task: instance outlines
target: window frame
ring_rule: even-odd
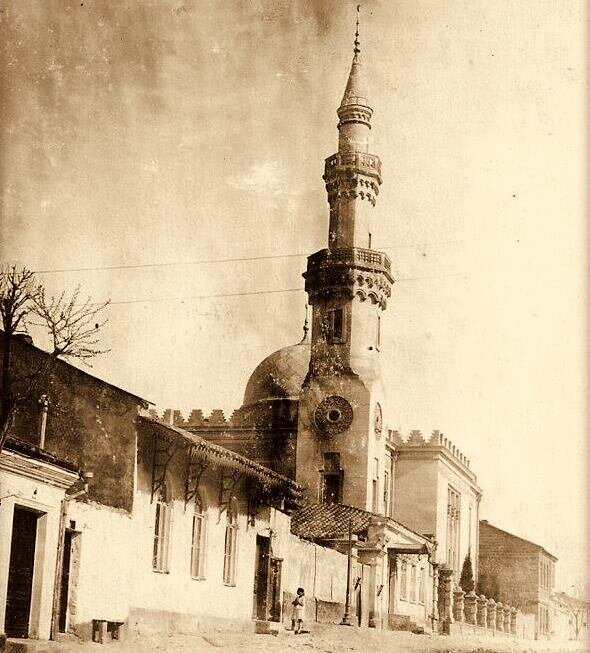
[[[415,564],[410,564],[410,602],[415,603],[417,602],[417,569]]]
[[[238,551],[237,543],[239,527],[238,519],[239,515],[237,507],[237,501],[234,496],[229,502],[227,508],[224,547],[223,572],[223,582],[225,586],[236,587],[237,550]]]
[[[418,603],[422,605],[426,604],[426,570],[422,565],[419,569],[418,590]]]
[[[460,528],[461,506],[461,493],[451,485],[447,485],[447,540],[446,544],[447,552],[447,564],[456,572],[460,572]]]
[[[173,507],[168,482],[164,480],[159,490],[158,496],[155,506],[152,557],[152,570],[156,573],[170,573],[170,545],[172,533],[173,511]]]
[[[340,456],[340,452],[323,452],[323,469],[319,471],[321,475],[320,502],[324,504],[338,503],[342,501],[343,481],[343,471],[341,467]],[[337,492],[335,501],[331,502],[328,501],[327,489],[329,481],[337,484]]]
[[[407,563],[404,559],[400,563],[400,590],[399,592],[400,600],[406,601],[408,600],[407,595]]]
[[[346,313],[344,307],[330,308],[327,314],[327,340],[329,344],[341,344],[346,342]],[[339,314],[339,330],[338,334],[336,333],[337,317]]]
[[[205,563],[207,532],[207,512],[203,501],[199,494],[196,494],[193,508],[191,538],[191,545],[190,568],[191,578],[195,580],[205,580]],[[198,522],[200,525],[198,541],[195,538],[195,527]],[[197,556],[196,565],[195,558]]]

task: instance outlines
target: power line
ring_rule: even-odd
[[[202,295],[194,295],[174,297],[144,298],[115,301],[111,301],[109,305],[135,304],[144,303],[157,303],[169,301],[186,301],[202,299],[233,297],[298,292],[304,292],[304,287],[292,288],[254,291],[248,291],[232,293],[225,293]],[[450,277],[463,276],[467,276],[463,273],[450,273],[442,275],[418,277],[409,277],[397,279],[396,281],[412,281],[438,279]]]
[[[178,261],[132,264],[123,264],[107,266],[68,268],[38,270],[34,271],[39,274],[45,274],[79,272],[110,271],[119,270],[153,268],[162,267],[187,266],[209,264],[229,263],[249,261],[258,261],[285,258],[305,258],[309,256],[309,253],[288,253],[281,254],[247,257],[221,258],[217,259],[204,259],[192,261]],[[380,247],[379,250],[387,250],[404,249],[459,244],[466,242],[466,240],[444,241],[394,245]]]

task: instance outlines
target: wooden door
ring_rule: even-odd
[[[256,563],[254,580],[253,601],[253,615],[255,619],[264,620],[268,620],[268,588],[270,557],[270,538],[258,535],[256,536]]]
[[[270,567],[269,590],[269,617],[272,622],[281,622],[281,584],[282,560],[277,558],[271,558]]]
[[[37,530],[37,513],[15,506],[13,520],[5,618],[5,630],[8,637],[27,638],[29,633],[29,626]]]

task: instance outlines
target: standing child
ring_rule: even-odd
[[[292,629],[294,632],[294,634],[300,634],[303,622],[304,606],[304,599],[305,593],[303,588],[299,587],[295,598],[292,602],[293,607],[292,614]]]

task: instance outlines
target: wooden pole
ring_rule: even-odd
[[[345,611],[340,625],[352,626],[353,624],[351,613],[351,602],[350,598],[351,592],[350,584],[351,578],[352,548],[352,520],[349,518],[348,527],[348,548],[347,571],[346,594]]]

